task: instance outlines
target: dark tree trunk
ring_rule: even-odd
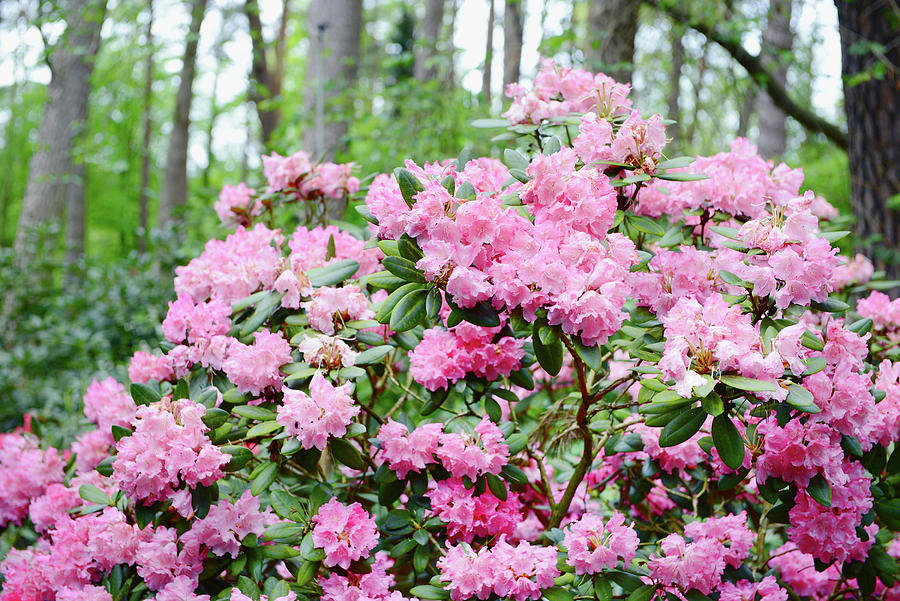
[[[482,74],[482,84],[481,93],[486,103],[490,105],[492,97],[491,83],[492,81],[493,57],[493,39],[495,20],[495,0],[489,0],[489,12],[486,41],[485,56]]]
[[[523,0],[506,0],[504,11],[504,75],[503,82],[504,88],[511,83],[517,83],[520,77],[522,49],[523,43],[524,13]]]
[[[264,147],[268,146],[281,121],[281,110],[277,103],[283,85],[284,62],[287,22],[290,8],[288,0],[284,0],[278,35],[275,45],[275,64],[271,65],[268,60],[257,0],[246,0],[244,8],[248,21],[252,45],[252,58],[249,95],[256,107],[261,125],[262,141]]]
[[[444,17],[444,0],[426,0],[424,18],[419,29],[419,35],[417,35],[414,68],[414,77],[420,81],[428,81],[437,77],[438,71],[436,61],[438,54],[438,44]]]
[[[864,245],[879,267],[887,268],[892,277],[897,277],[900,254],[900,212],[888,208],[888,201],[900,192],[900,114],[897,101],[900,82],[896,69],[900,62],[900,47],[897,24],[900,17],[895,4],[889,0],[844,1],[838,0],[837,5],[841,37],[845,105],[848,127],[850,177],[852,202],[857,221],[858,242]],[[882,57],[858,49],[861,41],[880,44],[885,49]],[[885,66],[883,77],[864,77],[880,63]],[[852,85],[852,79],[859,83]]]
[[[762,37],[762,49],[761,56],[772,78],[784,88],[787,83],[787,61],[784,55],[792,50],[793,36],[791,25],[792,0],[770,0],[767,25]],[[786,113],[775,105],[768,93],[758,94],[756,111],[759,119],[759,134],[758,145],[760,154],[767,158],[783,156],[786,148]]]
[[[72,0],[64,5],[66,32],[53,50],[49,60],[52,76],[47,90],[48,98],[38,136],[38,147],[30,162],[28,180],[18,223],[15,245],[21,251],[31,229],[42,224],[53,223],[61,226],[70,185],[74,177],[72,155],[73,146],[84,126],[91,86],[90,80],[100,42],[101,30],[106,10],[106,0]]]
[[[152,131],[152,108],[153,96],[152,92],[154,55],[154,43],[152,31],[154,17],[153,0],[148,0],[148,19],[145,32],[145,43],[147,50],[145,69],[144,92],[144,104],[142,113],[143,129],[143,137],[141,151],[141,173],[139,197],[139,224],[138,249],[141,254],[146,253],[149,223],[148,222],[148,207],[150,176],[150,147]]]
[[[635,42],[638,23],[638,13],[640,2],[633,0],[588,0],[588,22],[585,55],[585,62],[588,69],[602,71],[622,83],[630,83],[632,78]]]
[[[170,134],[165,173],[158,210],[157,223],[161,226],[172,220],[173,214],[187,203],[187,159],[189,139],[191,103],[193,98],[192,87],[194,78],[199,34],[205,11],[207,0],[191,0],[191,21],[183,59],[172,130]]]
[[[74,265],[83,257],[85,250],[85,230],[86,204],[85,199],[86,171],[82,156],[73,160],[71,176],[66,193],[67,219],[65,235],[66,247],[66,265]]]
[[[307,129],[304,138],[304,147],[313,153],[316,158],[333,159],[337,151],[344,147],[344,138],[348,130],[349,104],[342,101],[341,95],[356,78],[356,71],[359,60],[360,40],[362,25],[362,0],[312,0],[308,12],[309,48],[307,64],[309,97],[308,112],[315,115],[315,127]]]

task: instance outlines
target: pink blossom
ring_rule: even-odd
[[[229,457],[212,444],[206,434],[208,429],[201,419],[205,411],[204,407],[188,400],[173,402],[165,401],[139,407],[133,423],[135,433],[118,441],[116,459],[113,464],[113,479],[127,494],[147,504],[169,497],[182,482],[193,488],[199,485],[208,486],[223,476],[220,467],[229,462]]]
[[[153,354],[142,351],[137,351],[132,358],[128,369],[129,379],[135,383],[146,383],[152,380],[161,381],[170,380],[173,376],[173,371],[171,363],[167,357]]]
[[[282,156],[274,152],[270,155],[262,157],[263,172],[268,182],[268,192],[277,192],[297,185],[300,179],[306,176],[312,171],[313,167],[308,154],[303,151],[298,151],[288,156]]]
[[[42,450],[36,437],[26,431],[25,432],[0,433],[0,528],[9,524],[19,524],[28,512],[30,503],[45,492],[48,486],[63,481],[63,461],[56,449],[51,447],[46,450]]]
[[[746,580],[741,580],[735,583],[724,581],[719,589],[720,594],[719,601],[787,601],[789,593],[780,587],[775,577],[770,575],[765,577],[760,582],[754,582]]]
[[[732,567],[739,568],[747,557],[756,540],[756,536],[747,526],[747,516],[745,510],[738,514],[712,518],[687,524],[684,529],[684,535],[696,542],[703,539],[715,540],[724,546],[722,555],[726,563]]]
[[[509,450],[502,433],[496,425],[485,416],[475,428],[474,434],[445,432],[440,435],[438,448],[436,454],[445,468],[456,477],[466,476],[472,480],[483,474],[499,474],[503,466],[507,463]]]
[[[821,572],[816,568],[813,556],[799,551],[794,543],[789,542],[776,549],[771,555],[768,564],[779,572],[780,579],[797,595],[803,597],[825,598],[831,593],[836,583],[842,578],[839,567],[835,565],[831,565]]]
[[[398,592],[389,590],[394,584],[394,576],[388,572],[394,562],[385,551],[375,552],[370,572],[361,574],[349,572],[344,575],[332,571],[327,578],[320,578],[319,583],[323,590],[322,601],[404,601],[404,597]]]
[[[352,418],[359,414],[360,408],[349,394],[353,386],[349,382],[337,387],[330,383],[318,370],[310,382],[310,393],[283,388],[284,397],[283,404],[277,409],[277,421],[284,426],[287,433],[298,438],[304,448],[316,448],[324,450],[329,437],[341,437],[345,435]]]
[[[725,567],[724,546],[716,540],[709,538],[703,538],[689,543],[679,534],[670,534],[660,542],[663,556],[651,555],[648,562],[649,576],[653,581],[669,587],[677,587],[682,590],[694,588],[704,594],[709,594],[719,585]]]
[[[367,319],[374,317],[374,313],[369,307],[369,301],[362,293],[359,287],[354,285],[348,285],[343,287],[322,287],[315,290],[310,301],[302,303],[302,308],[306,310],[312,328],[327,335],[331,335],[347,321]]]
[[[245,183],[241,182],[236,186],[226,184],[221,191],[218,199],[214,206],[215,211],[223,225],[249,225],[254,217],[259,216],[262,212],[262,205],[258,200],[254,201],[255,190],[247,187]]]
[[[354,365],[358,353],[350,348],[344,341],[339,338],[319,334],[312,337],[308,337],[301,341],[297,348],[303,355],[304,361],[311,366],[328,370],[337,369]]]
[[[233,503],[227,500],[221,500],[210,508],[206,517],[193,522],[192,528],[181,536],[181,540],[185,547],[199,549],[202,545],[218,556],[230,555],[233,559],[237,558],[242,540],[251,533],[258,537],[263,534],[271,516],[268,511],[260,511],[259,499],[246,490],[240,498]]]
[[[419,472],[423,470],[427,464],[434,462],[434,455],[437,451],[442,431],[442,424],[425,424],[418,427],[410,433],[406,426],[389,418],[378,430],[378,439],[381,444],[381,455],[399,478],[405,478],[410,471]]]
[[[281,385],[283,377],[280,371],[280,367],[292,361],[290,346],[280,333],[272,333],[265,329],[254,333],[255,344],[245,345],[238,342],[232,342],[228,350],[228,355],[223,365],[223,369],[231,382],[235,384],[241,392],[257,395],[267,388]]]
[[[314,528],[312,532],[313,542],[316,547],[324,550],[326,554],[325,565],[330,567],[337,565],[345,569],[349,569],[351,562],[368,557],[369,553],[378,543],[378,536],[373,518],[358,502],[346,506],[333,497],[329,502],[320,507],[317,515],[313,517]]]
[[[112,425],[127,426],[135,414],[136,408],[134,402],[123,386],[110,377],[102,381],[93,380],[89,386],[83,398],[84,414],[104,432],[110,433]]]
[[[377,248],[365,248],[366,243],[335,226],[329,226],[310,229],[301,226],[296,229],[289,242],[291,265],[296,272],[305,272],[315,268],[323,267],[333,262],[346,259],[355,260],[361,265],[355,276],[362,277],[380,270],[380,260],[384,254]],[[327,259],[329,243],[334,239],[334,257]]]
[[[137,573],[145,582],[150,590],[160,590],[180,577],[195,585],[197,579],[203,568],[202,558],[196,554],[196,549],[178,549],[178,537],[174,528],[158,527],[142,530],[135,558]]]
[[[476,496],[473,489],[466,489],[461,480],[456,477],[438,482],[427,492],[434,516],[447,523],[447,539],[452,542],[460,541],[471,542],[474,537],[490,537],[504,535],[511,537],[515,534],[516,527],[522,519],[522,504],[515,492],[508,492],[506,500],[501,501],[488,490]]]
[[[640,541],[632,525],[625,525],[625,517],[615,510],[606,523],[599,515],[587,514],[571,524],[565,531],[564,544],[568,552],[568,564],[575,568],[576,574],[592,574],[616,567],[620,558],[625,568],[629,566],[634,558]]]

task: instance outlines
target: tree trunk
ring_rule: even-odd
[[[436,60],[438,53],[438,44],[444,17],[444,0],[426,0],[424,18],[417,36],[414,67],[414,77],[420,81],[429,81],[437,77],[438,70]]]
[[[139,224],[138,249],[141,254],[145,253],[147,248],[148,222],[148,207],[150,168],[150,146],[152,130],[152,108],[153,96],[152,92],[154,57],[154,42],[152,30],[154,18],[153,0],[148,0],[148,19],[145,32],[145,43],[147,51],[144,86],[144,104],[142,113],[143,129],[143,140],[141,150],[141,173],[139,197]]]
[[[895,4],[889,0],[839,1],[837,5],[841,37],[845,106],[848,128],[851,198],[857,221],[857,240],[864,245],[879,267],[888,269],[890,276],[897,277],[900,252],[900,212],[888,208],[888,201],[900,192],[900,114],[897,110],[897,91],[900,86],[897,68],[900,63],[900,48],[896,23],[899,17]],[[879,44],[885,53],[879,56],[858,48],[861,41]],[[882,77],[866,77],[873,69],[884,70]]]
[[[344,147],[344,137],[348,131],[349,103],[342,101],[342,93],[355,78],[359,54],[362,23],[362,0],[312,0],[308,12],[309,46],[307,63],[310,97],[314,102],[308,104],[308,114],[315,114],[315,127],[307,130],[304,137],[304,147],[313,153],[314,158],[333,159],[337,151]],[[330,116],[326,122],[325,115]]]
[[[191,0],[191,21],[183,59],[172,130],[170,135],[165,172],[158,210],[157,220],[158,226],[163,226],[173,219],[173,213],[183,207],[187,201],[187,159],[190,124],[190,113],[193,96],[192,90],[200,28],[203,20],[207,0]]]
[[[669,93],[667,99],[667,118],[677,122],[666,129],[671,141],[671,150],[678,148],[681,143],[681,136],[682,127],[680,115],[680,90],[681,72],[683,67],[684,57],[682,37],[684,32],[679,24],[672,22],[670,33],[671,61],[672,60],[669,82]]]
[[[792,0],[770,0],[767,25],[762,37],[762,50],[761,55],[772,78],[784,88],[787,83],[787,61],[784,55],[791,50],[793,39],[791,27]],[[767,158],[783,156],[786,148],[786,113],[776,106],[768,94],[758,94],[756,111],[759,119],[759,131],[758,146],[760,154]]]
[[[73,161],[72,174],[66,193],[67,219],[65,235],[66,245],[66,262],[67,266],[73,266],[83,257],[85,250],[85,226],[86,204],[85,200],[86,172],[85,165],[82,157]]]
[[[491,88],[493,61],[493,38],[495,19],[495,0],[489,0],[489,13],[487,29],[485,56],[482,77],[482,86],[481,93],[486,103],[490,105],[492,97]]]
[[[69,184],[73,177],[72,146],[84,126],[91,86],[90,79],[100,42],[101,30],[106,10],[106,0],[71,0],[63,6],[67,25],[65,33],[52,52],[49,60],[52,76],[47,90],[48,98],[38,136],[38,147],[30,162],[28,180],[18,223],[15,247],[21,251],[31,229],[42,224],[53,223],[61,226]]]
[[[504,11],[504,75],[503,82],[504,88],[511,83],[517,83],[520,77],[522,48],[523,44],[524,10],[523,0],[506,0]]]
[[[270,68],[267,56],[257,0],[246,0],[244,8],[248,21],[252,47],[251,82],[248,95],[255,105],[261,125],[262,142],[264,147],[268,147],[281,121],[281,110],[277,103],[282,89],[284,68],[284,59],[287,23],[290,8],[288,0],[284,0],[278,35],[275,45],[275,64]]]
[[[633,68],[635,41],[638,23],[638,13],[640,2],[633,0],[588,0],[588,28],[585,49],[585,61],[587,68],[604,72],[618,81],[625,83],[631,83]]]

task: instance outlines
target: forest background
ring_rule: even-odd
[[[675,121],[666,129],[676,155],[705,155],[723,150],[736,135],[758,143],[762,155],[805,169],[805,187],[823,195],[856,225],[856,236],[844,249],[865,248],[883,269],[896,270],[899,218],[897,87],[900,12],[892,1],[762,0],[646,0],[425,0],[2,0],[0,8],[0,285],[3,292],[0,334],[0,431],[13,427],[27,410],[51,425],[56,437],[66,438],[79,429],[80,392],[94,376],[122,375],[129,356],[159,338],[158,326],[171,296],[172,269],[197,253],[205,240],[223,233],[211,207],[224,183],[258,185],[261,154],[305,150],[316,158],[355,162],[364,186],[375,173],[389,172],[406,158],[421,161],[457,156],[464,147],[479,155],[497,154],[488,117],[498,117],[505,108],[504,86],[533,76],[543,55],[563,65],[599,70],[633,84],[635,104]]]

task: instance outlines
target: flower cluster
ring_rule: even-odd
[[[329,502],[322,506],[313,518],[315,526],[312,531],[312,538],[315,546],[324,550],[326,555],[324,561],[326,566],[339,566],[344,569],[348,569],[352,562],[368,557],[369,553],[379,542],[374,520],[357,502],[347,506],[333,497]]]
[[[287,433],[297,437],[303,447],[308,449],[314,447],[323,451],[329,437],[342,437],[347,431],[347,427],[360,410],[349,395],[352,384],[348,383],[336,387],[326,380],[320,371],[315,373],[309,386],[310,393],[283,388],[284,400],[277,413],[277,422],[284,426]]]
[[[567,563],[572,566],[577,574],[592,574],[616,567],[620,559],[627,568],[636,555],[639,539],[632,525],[625,525],[625,516],[615,511],[606,522],[599,515],[587,514],[569,526],[565,533],[564,544],[568,552]]]

